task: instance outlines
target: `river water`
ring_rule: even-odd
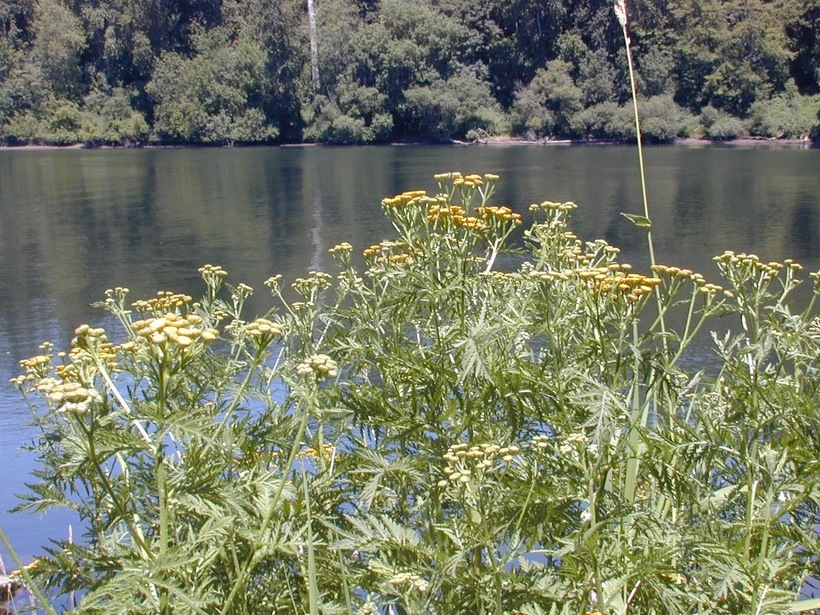
[[[644,269],[647,261],[644,235],[620,213],[643,214],[636,148],[627,146],[542,147],[538,146],[389,146],[349,148],[307,147],[211,149],[87,150],[0,150],[0,450],[1,456],[0,523],[24,561],[30,561],[51,538],[67,538],[72,517],[54,510],[43,517],[9,513],[36,463],[21,447],[36,437],[26,405],[7,380],[19,373],[18,361],[38,353],[38,345],[46,339],[65,349],[78,323],[107,324],[103,314],[90,306],[110,287],[128,286],[134,299],[152,296],[160,290],[201,294],[197,267],[209,262],[226,268],[234,281],[261,288],[263,280],[278,272],[291,280],[314,268],[332,271],[327,249],[344,240],[359,250],[392,234],[379,206],[381,198],[409,189],[435,189],[434,173],[452,171],[500,174],[496,201],[523,213],[532,202],[572,200],[579,205],[572,227],[584,239],[604,238],[622,249],[622,259]],[[811,271],[820,268],[820,150],[675,146],[645,150],[657,261],[702,271],[709,279],[716,274],[710,258],[726,249],[753,252],[767,260],[795,259]],[[5,548],[0,551],[7,568],[15,568]],[[261,298],[251,306],[262,312],[268,307]]]

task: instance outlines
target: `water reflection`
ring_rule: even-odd
[[[261,282],[277,272],[292,280],[309,270],[332,268],[327,249],[343,240],[361,249],[392,234],[378,204],[382,198],[407,189],[435,187],[432,175],[445,170],[501,174],[496,201],[522,212],[533,202],[574,200],[580,206],[573,219],[577,234],[588,239],[603,237],[623,249],[623,259],[640,267],[646,264],[646,238],[620,212],[643,213],[634,147],[477,147],[408,147],[221,149],[74,151],[0,151],[0,406],[5,422],[0,440],[6,478],[0,508],[8,510],[32,466],[32,459],[17,449],[35,434],[27,429],[28,411],[7,381],[18,372],[17,361],[37,353],[38,343],[51,339],[64,348],[77,324],[88,321],[106,323],[101,314],[89,306],[109,288],[127,285],[136,299],[166,289],[198,295],[202,288],[196,269],[206,262],[224,266],[235,284],[241,280],[260,290],[251,307],[260,313],[270,307]],[[820,151],[656,148],[647,151],[649,190],[658,260],[715,275],[711,257],[725,249],[754,252],[767,260],[795,257],[813,270],[820,266],[820,181],[817,174]],[[44,535],[65,536],[66,519],[51,516],[42,527],[21,516],[0,515],[0,523],[11,533],[25,559],[45,542]]]

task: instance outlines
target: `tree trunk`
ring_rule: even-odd
[[[319,92],[320,86],[318,58],[318,48],[316,34],[316,24],[314,4],[314,0],[307,0],[309,22],[310,38],[311,64],[311,70],[312,84],[314,96]]]

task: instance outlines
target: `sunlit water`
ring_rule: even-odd
[[[34,465],[33,457],[19,448],[36,437],[27,407],[7,379],[19,374],[19,360],[38,353],[38,345],[46,339],[65,349],[78,323],[107,323],[102,313],[90,307],[109,287],[128,286],[135,300],[166,289],[197,295],[203,290],[196,269],[204,263],[220,264],[231,273],[231,280],[262,288],[262,281],[278,272],[291,279],[313,269],[332,270],[329,247],[346,240],[360,250],[392,234],[379,206],[381,198],[409,189],[435,189],[434,173],[453,170],[501,175],[496,201],[524,213],[529,204],[545,200],[577,202],[572,228],[584,239],[604,238],[623,249],[622,259],[644,269],[647,262],[644,234],[621,215],[621,211],[643,214],[635,148],[626,146],[582,147],[412,147],[202,149],[0,151],[0,413],[3,419],[0,446],[3,455],[0,523],[24,561],[30,561],[51,538],[66,539],[71,516],[54,511],[45,516],[8,514]],[[811,270],[820,268],[820,150],[663,147],[647,149],[649,192],[658,262],[683,266],[715,276],[711,257],[727,249],[757,253],[764,260],[793,258]],[[251,306],[260,313],[269,306],[262,291]],[[704,348],[690,360],[708,361],[708,349]],[[15,568],[4,548],[0,550],[7,568]]]

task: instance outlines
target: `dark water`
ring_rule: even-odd
[[[379,205],[381,198],[409,189],[435,189],[434,173],[454,170],[501,175],[496,202],[524,212],[532,202],[572,200],[579,204],[573,227],[583,239],[602,237],[623,249],[623,259],[640,267],[646,264],[644,237],[620,212],[642,213],[635,148],[623,146],[555,148],[537,147],[412,147],[139,150],[87,151],[0,151],[0,400],[2,469],[0,523],[26,562],[51,538],[67,538],[70,516],[52,512],[44,517],[5,514],[22,490],[34,460],[19,448],[34,437],[27,408],[7,380],[19,372],[18,361],[38,353],[38,344],[48,339],[64,350],[76,326],[84,322],[105,323],[103,315],[90,307],[109,287],[128,286],[135,300],[166,289],[198,295],[202,289],[196,269],[207,262],[227,268],[234,283],[243,281],[259,289],[266,278],[278,272],[291,279],[311,269],[330,269],[327,249],[344,240],[361,249],[391,234]],[[811,270],[820,268],[820,150],[669,147],[647,150],[649,189],[658,261],[691,268],[715,277],[711,257],[727,249],[756,253],[766,260],[793,258]],[[4,548],[0,551],[8,569],[15,567]],[[261,293],[254,307],[261,312],[267,307]]]

